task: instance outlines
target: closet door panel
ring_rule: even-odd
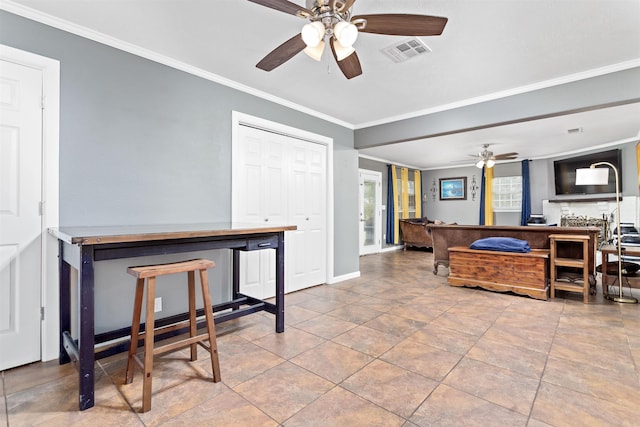
[[[233,193],[234,201],[234,220],[241,222],[254,222],[296,225],[298,230],[285,232],[285,291],[290,292],[323,283],[326,279],[326,205],[326,156],[327,146],[245,126],[240,126],[238,134],[237,161],[233,165],[242,171],[234,171],[234,177],[240,177],[240,182],[233,184],[238,194]],[[273,297],[275,286],[275,251],[265,250],[241,254],[241,292],[261,298]]]

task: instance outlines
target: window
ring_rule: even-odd
[[[415,181],[411,180],[409,181],[408,182],[408,187],[409,209],[409,216],[411,217],[415,217],[416,209]]]
[[[509,177],[494,177],[492,181],[493,199],[493,207],[495,211],[521,211],[522,195],[522,176],[511,176]]]
[[[399,175],[396,181],[397,193],[395,196],[397,199],[397,204],[398,208],[397,215],[398,213],[398,218],[403,218],[407,217],[403,215],[403,206],[402,202],[403,198],[403,191],[402,180]]]
[[[398,210],[399,218],[412,218],[416,217],[416,200],[415,185],[415,181],[409,179],[407,183],[408,203],[408,214],[404,215],[402,203],[403,197],[403,189],[401,177],[396,179],[398,191],[396,195],[398,202]]]

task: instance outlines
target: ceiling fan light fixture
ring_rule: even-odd
[[[486,162],[486,164],[487,168],[491,168],[495,165],[495,161],[492,159],[488,159]]]
[[[333,45],[337,61],[341,61],[349,56],[355,52],[354,48],[350,46],[346,47],[342,45],[337,39],[333,41]]]
[[[321,61],[321,60],[325,45],[325,43],[322,39],[316,46],[312,47],[308,46],[303,50],[305,54],[306,54],[313,59],[317,61]]]
[[[318,46],[323,39],[325,34],[325,28],[323,24],[319,21],[316,21],[305,24],[303,27],[301,33],[302,38],[307,47],[312,48]]]
[[[357,39],[358,35],[358,29],[353,23],[341,21],[336,23],[333,29],[333,32],[336,38],[340,43],[340,44],[346,48],[350,47],[354,44]]]
[[[484,166],[484,162],[485,164],[484,160],[479,160],[476,164],[475,166],[480,169],[482,169]]]

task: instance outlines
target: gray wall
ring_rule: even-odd
[[[478,224],[479,214],[480,187],[482,175],[482,171],[474,166],[445,169],[424,171],[422,174],[422,192],[427,195],[427,201],[422,205],[426,216],[432,220],[439,220],[448,223],[469,224]],[[459,177],[467,177],[467,196],[466,200],[449,200],[443,201],[439,200],[439,183],[441,178],[456,178]],[[470,190],[471,182],[474,174],[478,188],[475,200],[472,200],[472,196]],[[434,178],[436,191],[432,192]]]
[[[231,220],[231,112],[234,110],[334,138],[334,191],[335,239],[334,276],[346,275],[358,272],[358,202],[357,153],[353,148],[353,131],[248,94],[0,10],[0,43],[58,60],[61,65],[60,146],[60,225],[109,225],[147,223],[215,222]],[[126,276],[125,267],[131,260],[105,262],[97,268],[97,282],[108,286],[98,286],[97,331],[130,323],[130,307],[121,303],[123,293],[132,295],[131,277]],[[212,276],[215,283],[228,283],[229,255],[224,251],[215,251],[206,255],[219,263]],[[181,296],[166,293],[164,315],[180,310]],[[226,298],[220,287],[214,294],[214,299]]]
[[[620,178],[622,185],[622,196],[638,196],[639,190],[638,174],[636,156],[636,142],[632,142],[617,146],[603,149],[586,151],[577,155],[564,156],[540,161],[545,163],[545,167],[547,171],[546,194],[545,199],[559,201],[576,198],[576,196],[570,195],[562,195],[556,196],[555,191],[553,161],[556,160],[579,156],[617,148],[622,149],[622,169]],[[592,197],[597,198],[602,197],[602,195],[586,195],[578,197],[585,199]],[[611,175],[614,172],[610,171]]]
[[[600,106],[606,106],[640,101],[640,67],[639,67],[554,86],[471,105],[356,130],[355,137],[355,148],[362,148],[403,141],[419,139],[527,120],[587,110]]]
[[[427,194],[428,201],[424,204],[426,216],[432,219],[438,219],[447,222],[456,222],[460,224],[479,224],[479,210],[480,188],[475,201],[471,200],[470,188],[472,176],[476,176],[477,185],[480,186],[482,171],[474,167],[463,168],[430,170],[422,172],[422,192]],[[575,155],[530,161],[530,169],[532,213],[543,213],[543,200],[563,200],[579,198],[586,201],[593,197],[598,198],[602,195],[586,196],[555,196],[553,164],[554,160],[618,148],[622,149],[622,170],[623,196],[639,196],[635,141],[603,149],[586,151]],[[435,202],[430,191],[434,178],[439,184],[439,178],[462,177],[467,177],[467,200],[453,201],[440,201],[436,194]],[[521,174],[521,161],[497,164],[494,168],[494,176],[515,176]],[[504,212],[495,212],[494,225],[520,225],[520,213]]]

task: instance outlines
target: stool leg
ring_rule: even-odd
[[[194,271],[188,271],[188,289],[189,307],[190,337],[193,337],[197,335],[197,328],[195,296],[195,278]],[[197,343],[190,344],[191,361],[197,361]]]
[[[211,303],[211,299],[209,291],[207,269],[200,270],[200,278],[203,295],[204,308],[210,344],[209,344],[213,376],[213,381],[217,382],[221,381],[221,375],[218,356],[216,337],[215,325],[213,317],[213,313]]]
[[[142,306],[142,302],[144,290],[144,279],[137,279],[132,323],[131,332],[131,337],[126,371],[125,384],[130,384],[133,379],[133,373],[135,369],[135,365],[134,356],[136,353],[138,345],[140,325],[140,319]]]
[[[152,377],[154,349],[154,331],[155,327],[154,316],[155,289],[156,277],[149,277],[147,280],[147,293],[146,316],[145,328],[144,351],[144,369],[143,392],[143,399],[142,412],[148,412],[151,408],[152,384]]]

